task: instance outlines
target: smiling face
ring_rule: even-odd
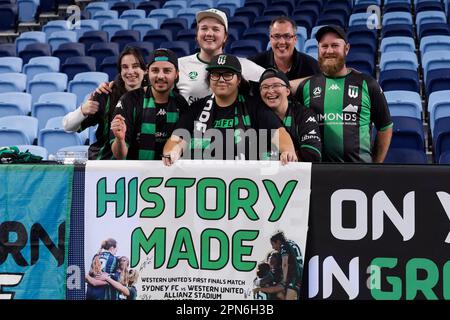
[[[203,19],[198,23],[197,28],[197,35],[196,39],[198,43],[200,48],[210,55],[214,55],[222,53],[225,43],[227,39],[227,34],[225,30],[225,26],[220,23],[219,20],[212,18],[208,17]]]
[[[347,55],[349,51],[349,45],[345,43],[345,41],[336,34],[332,32],[329,32],[321,37],[318,47],[319,60],[318,60],[321,71],[328,75],[333,76],[340,75],[345,68],[345,60]]]
[[[270,31],[270,39],[271,47],[274,53],[275,57],[282,59],[283,58],[289,58],[292,56],[297,40],[296,31],[290,22],[286,21],[282,21],[280,22],[276,22],[271,26]]]
[[[272,77],[264,80],[260,86],[260,94],[263,101],[268,106],[272,109],[276,109],[282,105],[284,105],[287,103],[289,94],[290,94],[290,90],[282,80],[276,77]]]
[[[209,80],[211,89],[216,96],[222,98],[226,98],[238,92],[238,88],[240,81],[240,77],[234,72],[230,70],[226,69],[215,69],[210,72],[210,76]]]
[[[173,88],[175,80],[178,78],[178,72],[175,67],[171,62],[165,61],[156,61],[151,64],[148,69],[149,77],[152,88],[156,91],[160,93],[165,93],[169,91]]]
[[[120,73],[123,80],[125,84],[125,87],[128,91],[136,89],[140,87],[144,77],[145,71],[141,69],[140,63],[133,54],[129,54],[123,56],[120,63]]]

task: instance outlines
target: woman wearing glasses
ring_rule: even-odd
[[[291,93],[288,79],[284,73],[276,69],[270,68],[263,73],[260,79],[260,94],[263,101],[278,117],[282,121],[284,126],[291,136],[296,150],[299,161],[316,162],[321,160],[321,141],[319,128],[315,113],[291,98]]]
[[[266,141],[274,143],[280,151],[280,159],[284,165],[289,161],[297,161],[294,146],[289,135],[275,115],[267,108],[263,107],[259,101],[248,95],[248,84],[242,75],[241,63],[234,55],[221,54],[212,58],[207,68],[207,81],[213,94],[197,101],[191,105],[191,112],[187,112],[182,115],[171,138],[165,143],[163,159],[165,165],[172,165],[182,154],[185,158],[204,159],[224,159],[228,160],[241,159],[260,159],[261,147],[258,151],[258,146],[266,134]]]
[[[295,46],[298,40],[296,33],[297,27],[295,21],[287,17],[281,16],[274,19],[269,26],[270,42],[271,50],[266,51],[248,59],[265,68],[274,68],[284,72],[289,80],[297,80],[294,82],[291,81],[291,86],[298,85],[297,79],[308,77],[320,72],[318,62],[312,57],[296,50]]]

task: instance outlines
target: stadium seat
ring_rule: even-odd
[[[42,129],[50,118],[58,116],[64,116],[68,113],[76,109],[77,96],[75,94],[67,92],[51,92],[43,94],[39,97],[38,102],[34,103],[31,110],[31,115],[38,119],[38,130]]]
[[[117,11],[113,10],[106,10],[102,11],[99,11],[95,13],[92,17],[92,19],[98,21],[100,27],[105,21],[109,20],[118,19],[119,15]]]
[[[120,19],[127,20],[128,22],[128,26],[131,26],[134,21],[138,19],[142,19],[146,18],[146,14],[145,10],[139,9],[133,9],[131,10],[126,10],[120,15]]]
[[[108,74],[109,81],[113,81],[116,76],[118,72],[117,68],[117,64],[118,56],[108,56],[110,57],[105,57],[100,65],[100,67],[99,71]]]
[[[427,164],[427,157],[424,150],[420,150],[405,148],[389,148],[384,163],[408,164]]]
[[[383,38],[391,37],[393,36],[410,37],[414,37],[414,33],[413,30],[412,25],[408,24],[391,24],[386,26],[385,26],[381,29],[382,37]]]
[[[446,16],[444,12],[440,11],[423,11],[421,12],[416,13],[416,23],[417,33],[420,34],[422,26],[429,23],[446,23]]]
[[[160,8],[162,9],[155,9],[150,12],[147,17],[150,18],[154,18],[158,20],[158,25],[162,25],[161,24],[165,19],[170,18],[174,18],[175,16],[174,11],[171,9],[166,9]],[[193,7],[193,3],[195,0],[191,2],[190,6]]]
[[[3,43],[1,44],[0,45],[0,57],[4,57],[8,56],[15,57],[16,55],[16,45],[13,43]]]
[[[400,116],[411,117],[419,119],[422,119],[422,108],[421,97],[417,92],[403,91],[397,90],[399,91],[385,91],[384,94],[386,98],[389,108],[391,116]]]
[[[412,52],[388,52],[381,55],[380,64],[380,71],[396,69],[402,69],[416,71],[418,67],[418,63],[416,54]]]
[[[26,144],[29,145],[33,143],[37,135],[38,121],[36,118],[27,116],[6,116],[0,118],[0,146],[9,146]]]
[[[394,69],[390,70],[380,71],[379,82],[380,86],[382,87],[383,91],[391,91],[398,90],[413,91],[419,93],[420,87],[419,79],[417,71],[398,69]]]
[[[373,77],[374,76],[375,66],[374,61],[375,59],[374,54],[368,53],[358,53],[352,52],[350,51],[347,57],[346,64],[349,67],[357,70],[363,73],[365,73]]]
[[[27,90],[32,96],[32,104],[38,101],[40,96],[43,94],[53,92],[62,92],[66,90],[67,86],[67,76],[65,73],[53,72],[48,73],[40,73],[35,75],[33,79],[29,82]]]
[[[191,52],[195,52],[196,47],[197,49],[196,36],[196,29],[189,29],[185,30],[180,30],[177,35],[176,40],[179,41],[185,41],[189,43],[190,49]]]
[[[177,13],[177,18],[182,18],[186,19],[188,24],[188,28],[191,28],[193,23],[194,22],[196,18],[196,14],[199,10],[196,8],[182,8],[184,9],[180,9]]]
[[[71,92],[77,95],[77,105],[80,105],[83,101],[87,94],[92,92],[102,83],[108,81],[108,74],[101,72],[84,72],[76,75],[75,76],[72,81],[69,82],[68,87],[68,92]]]
[[[135,5],[133,2],[125,1],[117,1],[111,6],[111,10],[113,10],[117,11],[119,15],[121,15],[127,10],[131,10],[135,9]]]
[[[425,77],[426,78],[425,85],[425,91],[427,96],[434,92],[445,90],[450,90],[450,67],[440,69],[440,68],[428,71]]]
[[[173,41],[169,42],[163,42],[159,45],[163,48],[166,48],[171,50],[175,52],[178,58],[189,55],[191,54],[190,48],[190,44],[188,42],[184,41]]]
[[[111,20],[108,20],[104,22],[101,26],[101,30],[107,32],[108,34],[108,39],[111,39],[112,37],[117,31],[122,30],[127,30],[128,28],[128,21],[124,19],[115,19]]]
[[[194,8],[196,8],[200,10],[204,10],[215,7],[215,1],[211,0],[191,0],[189,6],[189,7]]]
[[[160,28],[166,30],[170,30],[172,34],[172,39],[175,39],[177,34],[180,30],[185,30],[189,28],[187,20],[183,18],[168,18],[170,19],[166,19],[161,23]]]
[[[183,9],[187,7],[187,1],[173,0],[168,0],[170,1],[166,1],[163,5],[162,8],[168,9],[172,9],[176,13],[181,9]]]
[[[446,90],[442,91],[432,92],[429,96],[428,102],[429,120],[431,132],[433,135],[436,120],[441,118],[450,117],[450,90]]]
[[[152,10],[161,8],[161,3],[158,1],[142,1],[137,5],[136,9],[141,9],[145,11],[147,17],[149,14]]]
[[[446,151],[441,153],[438,161],[439,164],[450,164],[450,151]]]
[[[110,6],[110,3],[106,2],[91,2],[86,6],[85,10],[89,12],[90,16],[93,17],[96,12],[100,11],[109,10]]]
[[[36,43],[45,43],[46,41],[46,35],[44,32],[38,31],[31,31],[29,32],[25,32],[21,33],[19,37],[15,40],[16,46],[16,52],[19,53],[29,44]]]
[[[442,36],[439,35],[435,36],[429,36],[425,37],[420,40],[420,50],[422,55],[430,51],[450,51],[450,36]]]
[[[80,25],[75,30],[77,33],[77,37],[79,38],[83,36],[85,32],[91,31],[95,31],[99,30],[100,25],[98,21],[91,19],[87,19],[85,20],[80,20]]]
[[[31,43],[26,46],[19,54],[19,57],[23,58],[22,59],[24,64],[28,64],[29,60],[35,57],[44,56],[50,56],[51,54],[51,48],[49,44],[45,43]]]
[[[434,154],[435,160],[439,161],[441,153],[448,152],[450,151],[450,117],[444,117],[436,120],[434,128],[433,138]]]
[[[147,33],[144,37],[143,40],[145,42],[152,42],[155,48],[159,48],[161,43],[164,42],[169,42],[173,40],[172,36],[172,32],[169,30],[158,29],[156,30],[152,30],[148,32]]]
[[[64,147],[76,145],[82,145],[82,140],[79,134],[75,132],[65,132],[63,128],[62,117],[56,117],[49,119],[44,129],[39,130],[38,145],[44,147],[45,147],[50,155],[55,155],[58,150]]]
[[[103,43],[107,43],[109,38],[108,33],[105,31],[88,31],[83,34],[83,36],[79,38],[78,42],[82,43],[86,46],[84,47],[87,53],[93,44]]]
[[[4,4],[0,6],[0,31],[14,31],[16,28],[18,21],[18,12],[17,5],[15,4]]]
[[[54,31],[48,38],[48,43],[51,47],[52,51],[54,51],[58,49],[60,45],[64,43],[77,42],[77,35],[75,31]]]
[[[244,31],[243,35],[241,39],[244,40],[253,40],[260,41],[263,48],[265,48],[268,44],[270,39],[269,38],[268,30],[265,28],[253,28],[251,27]]]
[[[420,150],[424,150],[424,134],[423,130],[422,121],[416,118],[410,117],[396,116],[391,117],[394,124],[392,140],[390,146],[392,148],[407,148]]]
[[[147,32],[151,30],[155,30],[159,28],[158,21],[157,19],[151,18],[145,18],[143,19],[136,19],[131,25],[131,29],[134,30],[139,31],[140,35],[140,40],[143,40],[144,37]]]
[[[412,17],[411,13],[403,12],[388,12],[383,15],[382,21],[382,25],[383,27],[388,25],[397,24],[407,24],[412,25],[413,23]]]
[[[233,28],[237,30],[238,32],[239,40],[245,30],[246,30],[251,27],[250,26],[249,18],[248,18],[244,16],[240,16],[238,17],[232,17],[229,21],[229,25],[228,23],[229,28]],[[264,26],[261,26],[257,25],[259,20],[255,18],[254,25],[255,28],[259,27],[266,28],[266,30],[268,29]]]
[[[35,22],[36,20],[36,15],[39,4],[39,0],[19,0],[17,1],[18,11],[18,21],[21,22]]]
[[[66,20],[51,20],[53,21],[49,21],[42,27],[42,31],[45,32],[47,40],[54,32],[67,31],[69,31],[68,25]]]
[[[89,56],[94,57],[96,60],[96,70],[100,70],[100,65],[106,57],[111,56],[118,56],[120,52],[119,49],[119,44],[114,42],[108,42],[106,43],[94,43],[88,51],[87,51]]]
[[[86,72],[96,71],[96,59],[93,57],[83,56],[78,57],[71,57],[67,58],[65,63],[61,66],[61,71],[67,74],[69,81],[73,79],[75,75],[79,73]]]
[[[354,13],[351,15],[350,16],[348,25],[350,26],[348,27],[359,25],[365,26],[367,25],[367,21],[370,19],[371,15],[371,13],[363,12],[365,13]]]
[[[27,93],[21,92],[9,92],[7,93],[0,93],[0,117],[12,115],[28,115],[31,110],[31,95]]]
[[[28,64],[23,67],[23,72],[27,77],[27,85],[33,79],[36,74],[47,72],[59,72],[60,65],[60,61],[58,57],[45,56],[40,57],[35,57],[29,60]]]
[[[261,45],[261,42],[256,40],[236,40],[238,41],[234,41],[231,45],[231,54],[242,57],[246,57],[253,56],[263,51],[263,49]]]
[[[64,43],[59,46],[58,49],[53,52],[53,56],[57,57],[60,59],[60,63],[61,65],[65,63],[67,58],[72,57],[85,56],[85,48],[84,44],[75,42],[70,42],[72,43]]]
[[[413,52],[414,54],[415,50],[415,46],[414,39],[409,37],[390,37],[382,39],[380,48],[380,52],[384,54],[384,53],[398,51]]]
[[[18,57],[0,57],[0,73],[9,73],[13,72],[19,73],[22,71],[22,67],[23,63],[22,58]]]
[[[437,35],[445,35],[450,36],[450,31],[449,26],[445,23],[426,23],[421,26],[420,31],[418,35],[420,39],[421,39],[428,36]]]
[[[385,3],[383,7],[383,11],[384,13],[395,12],[406,12],[410,13],[411,11],[411,5],[410,1],[402,2],[396,2],[386,3],[386,0]]]
[[[21,73],[3,73],[0,78],[0,93],[9,92],[21,92],[25,91],[26,85],[26,75]]]
[[[151,51],[152,52],[155,48],[154,45],[152,43],[148,42],[138,41],[140,42],[133,42],[128,44],[127,47],[133,47],[138,48],[140,49],[145,61],[147,62],[146,60],[149,56]]]
[[[34,155],[43,157],[42,158],[43,161],[48,160],[48,152],[46,148],[40,146],[34,145],[17,145],[16,147],[18,148],[20,152],[27,152],[27,151]]]
[[[219,7],[220,7],[220,9],[224,8],[228,8],[230,11],[230,16],[234,16],[235,10],[240,7],[241,7],[241,1],[239,0],[218,0],[216,6]],[[274,3],[278,0],[273,0],[271,4],[275,5],[278,3]],[[293,12],[291,11],[293,10],[289,11],[287,12]]]

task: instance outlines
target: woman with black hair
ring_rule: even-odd
[[[82,131],[89,127],[99,124],[96,133],[96,142],[90,145],[88,158],[91,160],[104,160],[113,159],[113,154],[111,150],[109,135],[110,135],[110,124],[115,113],[115,108],[121,96],[130,91],[139,88],[148,84],[145,61],[139,49],[132,47],[126,47],[119,56],[117,65],[118,73],[112,86],[109,94],[101,93],[103,94],[93,93],[80,107],[66,115],[63,120],[64,130],[70,132]]]

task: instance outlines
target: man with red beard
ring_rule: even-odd
[[[111,123],[111,148],[115,159],[144,160],[160,160],[165,142],[171,135],[180,114],[188,109],[188,104],[182,96],[173,92],[173,88],[179,76],[178,67],[178,59],[175,53],[169,49],[159,48],[150,54],[147,70],[151,86],[131,91],[122,96],[116,107],[115,116]]]
[[[322,137],[322,162],[369,162],[382,163],[387,153],[392,135],[392,123],[387,103],[383,93],[376,80],[367,75],[346,67],[346,57],[350,48],[345,32],[341,27],[333,25],[327,25],[318,30],[316,34],[318,45],[319,66],[322,72],[304,81],[299,87],[296,93],[296,98],[307,107],[311,108],[317,115]],[[372,123],[376,126],[377,133],[374,145],[371,145],[371,131]]]

